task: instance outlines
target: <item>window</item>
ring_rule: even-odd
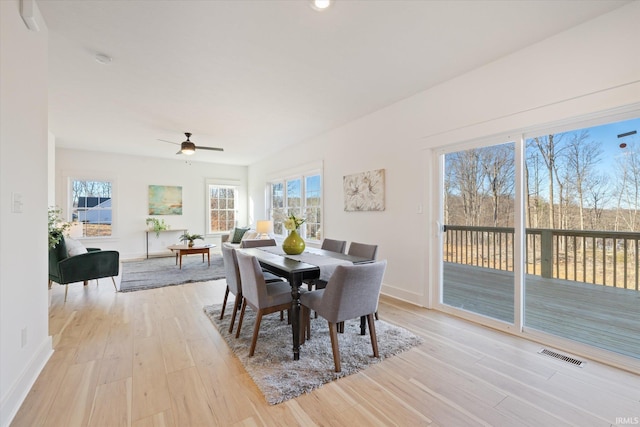
[[[108,237],[113,235],[113,216],[112,195],[113,185],[111,181],[97,180],[71,179],[71,191],[70,204],[71,220],[79,222],[82,226],[82,232],[81,237]]]
[[[321,226],[321,184],[320,175],[313,175],[305,178],[305,194],[306,218],[306,234],[308,239],[320,240]]]
[[[208,183],[207,187],[208,201],[207,205],[209,212],[207,216],[208,220],[207,229],[207,233],[225,232],[234,228],[236,224],[238,195],[238,187],[230,185],[221,185]]]
[[[290,215],[302,216],[307,220],[300,228],[301,236],[307,240],[321,240],[322,208],[322,175],[316,171],[282,180],[275,180],[269,184],[270,192],[270,215],[274,222],[274,234],[286,237],[287,231],[284,227],[284,220]]]

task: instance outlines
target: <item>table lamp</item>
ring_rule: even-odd
[[[269,220],[258,220],[256,224],[256,232],[259,233],[261,239],[267,239],[272,232],[273,234],[273,227],[274,229],[273,221]]]

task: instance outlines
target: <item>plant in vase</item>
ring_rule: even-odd
[[[49,245],[49,249],[53,249],[63,237],[66,231],[71,227],[71,223],[63,221],[61,217],[61,209],[54,207],[48,207],[48,227]]]
[[[298,230],[301,225],[305,223],[306,219],[291,214],[284,222],[284,226],[289,232],[289,236],[284,240],[282,245],[284,252],[291,255],[298,254],[302,253],[305,248],[305,243],[303,238],[298,234]]]
[[[159,237],[161,231],[167,230],[170,227],[165,223],[164,219],[160,220],[156,218],[152,218],[150,217],[146,219],[146,223],[150,230],[154,231],[156,233],[156,237]]]
[[[180,241],[184,242],[188,242],[188,247],[193,247],[194,245],[194,241],[198,239],[200,240],[204,240],[203,236],[199,234],[190,234],[187,232],[179,237]]]

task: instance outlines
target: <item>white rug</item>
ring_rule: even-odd
[[[319,317],[311,320],[311,339],[300,347],[300,360],[293,361],[291,326],[276,313],[263,317],[254,357],[248,356],[255,319],[255,313],[247,307],[240,337],[235,339],[238,318],[232,335],[228,333],[234,296],[230,295],[231,303],[228,303],[223,320],[219,320],[221,304],[204,307],[204,311],[226,341],[264,395],[268,404],[277,404],[304,393],[308,393],[326,383],[362,370],[371,365],[422,343],[423,339],[404,329],[380,320],[376,321],[376,328],[380,358],[374,358],[368,328],[364,336],[360,335],[360,323],[358,319],[345,323],[345,334],[338,334],[341,357],[342,372],[335,374],[327,321]]]

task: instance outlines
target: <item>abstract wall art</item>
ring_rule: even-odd
[[[384,191],[385,183],[385,169],[380,169],[343,176],[344,211],[383,211],[385,208]]]
[[[149,185],[149,215],[182,215],[182,186],[171,186]]]

